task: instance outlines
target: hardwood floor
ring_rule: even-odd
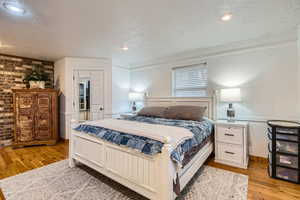
[[[0,179],[15,175],[29,170],[47,165],[67,158],[68,152],[68,143],[63,141],[53,146],[42,146],[30,147],[15,149],[8,147],[0,149]],[[215,163],[212,158],[206,163],[211,166],[244,174],[249,176],[248,199],[251,200],[300,200],[300,185],[289,183],[287,182],[269,178],[267,172],[267,163],[255,160],[251,161],[248,169],[246,170]],[[0,190],[0,200],[4,200],[1,193],[1,187]]]
[[[61,141],[57,145],[49,146],[36,146],[20,148],[13,149],[9,147],[4,148],[0,149],[0,179],[15,175],[29,170],[47,165],[67,158],[68,152],[68,143]]]
[[[243,174],[248,175],[249,180],[248,185],[248,200],[300,200],[300,185],[295,184],[275,179],[269,178],[267,171],[267,166],[268,166],[267,162],[260,162],[251,160],[249,166],[250,167],[246,170],[215,163],[212,159],[207,162],[208,165],[219,168]]]

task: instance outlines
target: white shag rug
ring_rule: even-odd
[[[145,200],[147,199],[125,187],[85,166],[73,168],[69,168],[67,159],[59,162],[48,165],[44,167],[32,170],[15,176],[0,180],[0,187],[5,195],[6,200]],[[208,166],[203,166],[195,175],[188,185],[182,192],[181,196],[176,199],[180,200],[247,200],[248,176],[223,170]]]

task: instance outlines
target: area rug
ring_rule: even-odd
[[[5,195],[6,200],[147,200],[144,197],[121,185],[85,166],[81,166],[74,168],[69,168],[67,159],[59,162],[18,175],[0,180],[0,187]],[[247,200],[248,176],[227,171],[207,166],[203,166],[194,177],[182,192],[181,196],[176,199],[181,200]]]

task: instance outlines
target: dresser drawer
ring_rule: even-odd
[[[235,163],[243,163],[243,146],[237,145],[226,144],[222,143],[218,143],[217,146],[217,156],[219,160],[222,160]]]
[[[221,142],[231,143],[234,144],[243,144],[243,128],[239,127],[223,126],[217,126],[217,140]]]

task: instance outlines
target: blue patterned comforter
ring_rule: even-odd
[[[199,145],[207,138],[212,134],[213,124],[211,120],[203,118],[203,121],[176,120],[172,119],[158,118],[141,116],[135,116],[131,117],[127,117],[121,120],[128,120],[141,122],[145,123],[166,125],[171,126],[175,126],[185,128],[191,131],[194,135],[194,137],[185,141],[172,151],[171,155],[171,159],[181,165],[184,158],[185,153],[194,147]],[[105,140],[119,145],[123,145],[137,150],[142,153],[150,155],[154,155],[161,152],[163,145],[160,141],[158,141],[144,137],[133,135],[129,133],[124,133],[100,127],[90,125],[82,124],[77,127],[73,130],[86,133]]]

